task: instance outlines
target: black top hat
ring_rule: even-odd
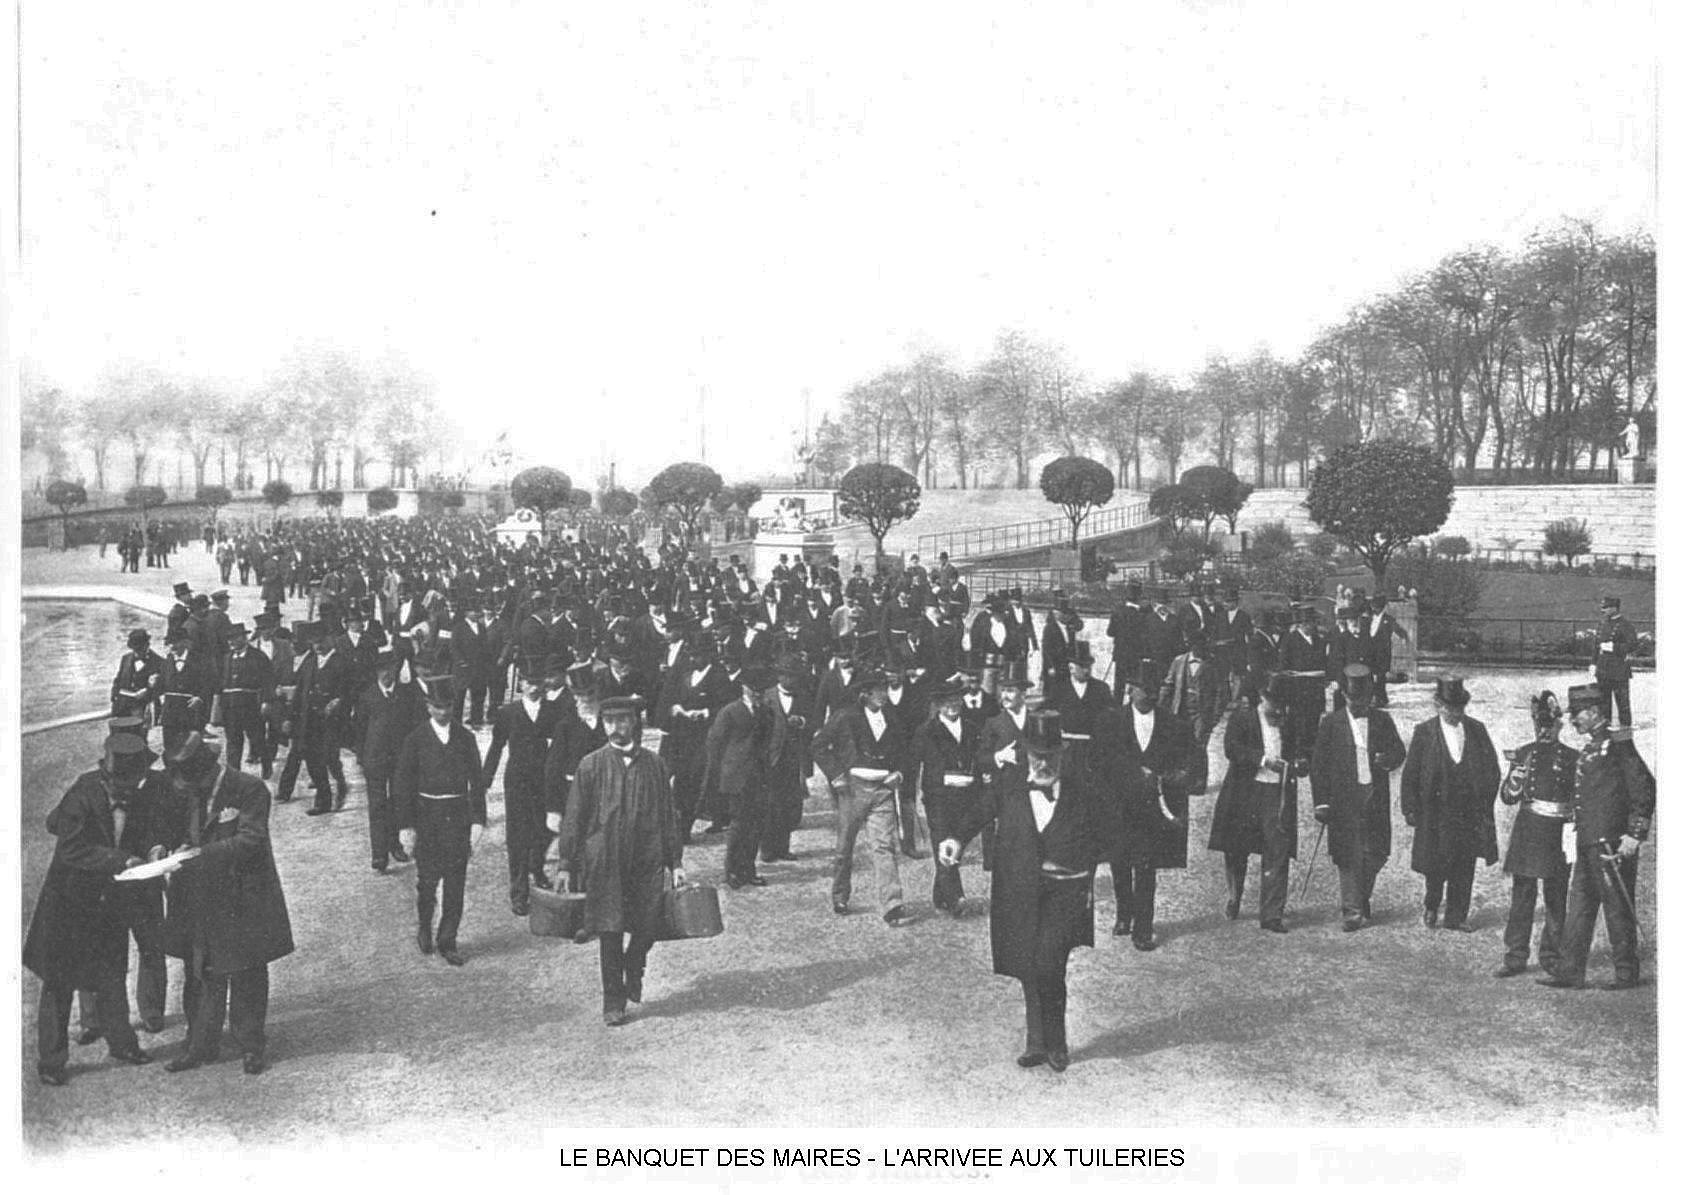
[[[126,642],[129,649],[133,651],[147,650],[150,642],[150,634],[144,629],[137,628],[130,631],[127,636]]]
[[[103,741],[102,748],[104,753],[111,757],[113,771],[135,771],[144,770],[158,757],[148,746],[145,739],[140,734],[126,733],[110,733]]]
[[[110,734],[125,734],[139,736],[145,741],[145,732],[144,721],[139,715],[127,715],[109,718],[107,723],[107,727]]]
[[[805,659],[789,652],[778,657],[775,667],[775,671],[780,679],[804,679],[811,675],[811,669]]]
[[[456,696],[451,676],[431,676],[422,678],[425,692],[425,700],[430,706],[452,707],[456,702]]]
[[[203,610],[210,608],[210,598],[205,594],[195,594],[191,599],[190,603],[192,610]]]
[[[1359,663],[1352,663],[1343,669],[1343,687],[1347,696],[1369,696],[1372,692],[1373,685],[1371,672],[1366,666]],[[1463,690],[1461,702],[1466,703],[1468,697],[1467,692]]]
[[[573,665],[566,670],[567,687],[575,694],[584,695],[596,693],[597,685],[594,663],[587,660]]]
[[[1238,603],[1241,599],[1241,594],[1239,589],[1234,586],[1227,586],[1221,592],[1221,598],[1223,602],[1229,604]]]
[[[743,668],[737,676],[738,684],[759,691],[763,691],[771,687],[775,682],[775,677],[773,672],[770,668],[759,665],[750,665]]]
[[[1132,680],[1133,686],[1143,690],[1153,697],[1158,695],[1164,680],[1160,664],[1155,660],[1140,660]]]
[[[960,678],[951,678],[937,684],[933,689],[931,695],[932,700],[939,703],[964,697],[966,690],[966,686]]]
[[[191,592],[191,587],[189,583],[185,581],[178,581],[173,584],[173,594],[179,597],[187,597]]]
[[[257,632],[277,631],[281,621],[280,616],[276,614],[263,612],[253,617],[253,629]]]
[[[1084,640],[1075,640],[1069,661],[1070,664],[1088,666],[1094,662],[1094,656],[1090,644]]]
[[[1456,676],[1446,676],[1438,679],[1435,689],[1435,697],[1440,703],[1453,706],[1465,706],[1472,697],[1464,685],[1464,678]]]
[[[1062,731],[1059,711],[1043,708],[1034,708],[1028,711],[1024,732],[1024,743],[1029,752],[1040,754],[1053,753],[1062,750],[1065,740]]]
[[[892,682],[892,677],[883,668],[873,664],[869,664],[855,679],[852,685],[856,692],[862,692],[872,689],[887,687]]]
[[[190,636],[186,628],[181,626],[167,630],[165,641],[168,646],[172,646],[190,641]]]
[[[1603,691],[1596,684],[1588,683],[1569,687],[1568,692],[1568,711],[1571,715],[1583,708],[1594,706],[1603,708],[1607,716],[1608,708]]]
[[[245,638],[249,633],[249,629],[245,623],[239,622],[233,622],[228,629],[228,634],[230,638]]]

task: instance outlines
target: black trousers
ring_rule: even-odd
[[[794,830],[800,826],[806,791],[805,780],[802,785],[789,787],[787,791],[768,792],[760,838],[760,856],[765,861],[770,862],[791,854],[791,840]]]
[[[441,919],[435,930],[435,939],[439,949],[456,949],[457,934],[463,913],[466,878],[470,852],[470,829],[467,798],[440,800],[420,797],[416,828],[415,857],[417,865],[417,901],[418,923],[422,936],[429,938],[436,912],[438,887],[441,892]]]
[[[245,745],[248,754],[265,763],[266,727],[257,697],[252,695],[226,695],[221,700],[223,725],[227,743],[226,757],[228,768],[239,772],[243,763]]]
[[[1425,875],[1425,910],[1437,911],[1443,902],[1443,924],[1450,929],[1462,925],[1466,920],[1471,903],[1471,896],[1475,873],[1475,859],[1471,856],[1465,860],[1452,860],[1444,871]]]
[[[532,879],[546,886],[544,859],[551,836],[546,824],[546,812],[543,795],[540,790],[532,792],[509,782],[504,796],[506,817],[506,851],[508,864],[510,901],[527,902]]]
[[[366,774],[365,779],[371,859],[373,866],[387,865],[391,849],[399,845],[398,832],[395,822],[390,777]]]
[[[766,817],[765,783],[757,777],[741,791],[722,795],[730,817],[730,827],[726,845],[724,874],[727,879],[744,879],[755,875],[757,852]]]
[[[1596,683],[1603,697],[1603,709],[1606,715],[1610,713],[1613,699],[1617,726],[1629,726],[1632,722],[1632,714],[1630,688],[1630,677],[1617,680],[1598,680]]]
[[[1605,873],[1598,846],[1581,846],[1574,868],[1564,932],[1560,975],[1577,983],[1584,979],[1600,906],[1603,910],[1616,978],[1636,982],[1640,974],[1636,931],[1632,914]],[[1619,872],[1630,900],[1636,893],[1637,862],[1636,858],[1618,862]]]
[[[301,751],[310,779],[316,788],[315,807],[328,808],[331,802],[331,779],[339,786],[346,783],[341,761],[341,728],[338,720],[322,713],[308,712],[303,718]]]
[[[69,1055],[68,1029],[71,1010],[77,991],[69,982],[43,981],[39,1000],[37,1032],[38,1068],[43,1071],[63,1069]],[[126,975],[115,968],[110,974],[101,976],[100,981],[92,990],[95,999],[97,1019],[110,1051],[125,1051],[138,1047],[137,1037],[130,1022]]]
[[[1280,786],[1276,783],[1258,782],[1253,785],[1261,834],[1259,912],[1261,925],[1283,920],[1288,896],[1291,844],[1282,816]],[[1229,853],[1225,855],[1228,894],[1236,902],[1242,899],[1248,871],[1248,853]]]
[[[632,932],[627,940],[627,935],[620,931],[599,933],[600,967],[603,991],[603,1012],[622,1012],[626,1010],[628,985],[632,980],[640,981],[644,974],[648,955],[655,939]]]
[[[1079,919],[1090,897],[1090,878],[1056,879],[1044,876],[1039,884],[1035,952],[1031,972],[1021,979],[1026,1005],[1027,1053],[1067,1052],[1066,1017],[1067,1000],[1066,971]]]
[[[1539,942],[1538,952],[1541,968],[1556,975],[1561,961],[1561,943],[1566,916],[1569,885],[1569,877],[1566,869],[1563,875],[1551,877],[1513,876],[1510,907],[1504,933],[1505,963],[1513,967],[1524,967],[1530,958],[1532,930],[1537,899],[1542,887],[1545,909],[1545,919]]]
[[[265,1028],[269,997],[269,968],[265,964],[226,974],[197,973],[193,963],[185,966],[184,1008],[189,1024],[188,1055],[203,1061],[214,1061],[219,1055],[227,1014],[230,1032],[244,1056],[264,1057],[266,1045]]]
[[[1133,863],[1130,858],[1118,857],[1110,862],[1116,903],[1116,921],[1130,923],[1135,937],[1146,937],[1152,935],[1158,869],[1153,866]]]
[[[1112,665],[1115,678],[1113,692],[1115,705],[1123,704],[1127,692],[1136,678],[1139,665],[1137,660],[1123,659],[1117,655],[1113,658]]]
[[[488,674],[474,674],[469,676],[460,689],[455,711],[455,720],[459,721],[469,698],[470,708],[469,714],[471,723],[480,723],[484,721],[486,705],[493,711],[491,678]]]
[[[296,733],[291,737],[278,783],[277,792],[277,800],[283,802],[290,801],[304,757],[302,738],[297,728]],[[269,750],[274,754],[278,743],[273,739],[268,743]]]

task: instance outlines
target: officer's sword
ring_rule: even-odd
[[[1299,896],[1300,901],[1306,897],[1307,890],[1321,843],[1325,837],[1327,829],[1327,824],[1323,823],[1318,834],[1311,852],[1311,857],[1307,866],[1302,887]]]
[[[1629,913],[1634,925],[1638,939],[1646,945],[1650,946],[1650,940],[1638,919],[1634,902],[1626,887],[1618,866],[1620,856],[1611,851],[1605,839],[1599,839],[1600,862],[1619,899],[1623,902]]]

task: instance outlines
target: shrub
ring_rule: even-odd
[[[1244,554],[1247,562],[1263,562],[1296,550],[1295,540],[1284,521],[1276,521],[1260,528],[1252,534],[1250,546]]]
[[[1571,569],[1576,556],[1592,552],[1592,542],[1587,521],[1568,518],[1548,523],[1544,529],[1544,538],[1542,550],[1546,555],[1561,557]]]
[[[1434,543],[1433,550],[1442,557],[1453,560],[1470,555],[1472,551],[1472,546],[1466,537],[1458,535],[1439,536]]]
[[[1331,559],[1338,552],[1339,540],[1331,534],[1323,531],[1318,533],[1311,538],[1308,546],[1310,551],[1320,558],[1325,559]]]
[[[1444,616],[1466,619],[1478,606],[1481,591],[1480,568],[1472,562],[1445,559],[1421,546],[1413,546],[1395,555],[1388,566],[1386,582],[1388,589],[1401,587],[1417,589],[1420,612],[1424,616]]]

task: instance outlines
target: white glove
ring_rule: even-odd
[[[416,844],[416,830],[412,828],[403,828],[398,831],[398,836],[404,850],[410,854],[414,851]]]
[[[558,834],[560,830],[562,822],[562,815],[554,812],[547,812],[545,819],[546,827],[549,832]]]
[[[1000,766],[1012,766],[1017,762],[1018,750],[1016,744],[1010,743],[995,753],[994,759]]]
[[[938,847],[938,859],[941,864],[947,866],[954,866],[958,864],[962,850],[961,845],[958,841],[951,838],[943,840]]]

